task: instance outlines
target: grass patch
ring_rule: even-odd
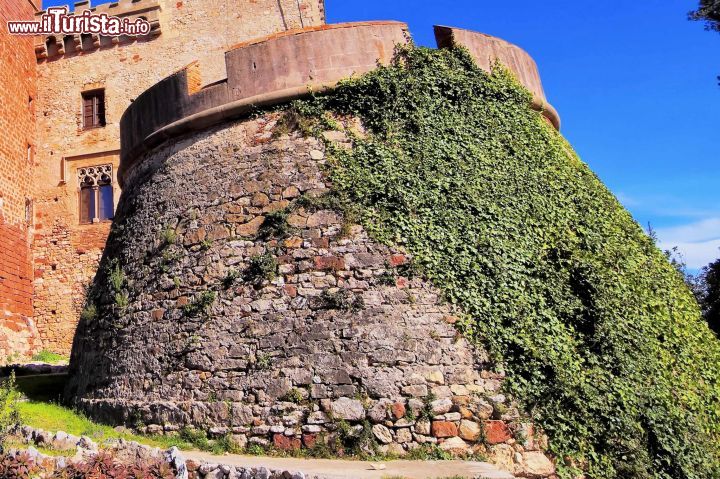
[[[53,432],[61,431],[78,436],[87,436],[99,443],[112,440],[122,439],[164,449],[175,446],[183,450],[191,450],[198,449],[220,455],[226,452],[236,453],[240,452],[237,447],[228,436],[210,440],[203,431],[184,429],[178,434],[166,435],[146,435],[120,431],[110,426],[97,423],[88,418],[84,415],[64,406],[52,403],[37,401],[27,401],[19,404],[18,409],[22,423],[31,427]]]
[[[55,364],[68,361],[68,358],[59,354],[47,350],[43,350],[32,356],[32,361],[42,362],[44,363]]]

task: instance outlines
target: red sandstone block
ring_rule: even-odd
[[[345,269],[345,263],[343,258],[336,257],[332,256],[317,256],[314,261],[315,263],[315,267],[319,270],[330,270],[339,271]]]
[[[302,439],[303,443],[306,448],[310,449],[314,448],[317,442],[317,434],[303,434]]]
[[[314,238],[312,241],[313,245],[316,247],[325,249],[329,248],[329,239],[327,238]]]
[[[288,437],[282,434],[275,434],[273,437],[273,444],[279,449],[284,451],[288,451],[300,449],[302,444],[300,439],[292,437]]]
[[[394,267],[402,265],[406,263],[407,259],[405,255],[401,254],[392,254],[390,258],[390,264]]]
[[[395,402],[391,407],[391,411],[395,419],[400,419],[404,417],[406,413],[406,409],[404,404],[403,403]]]
[[[504,421],[492,420],[487,420],[484,424],[486,442],[489,444],[500,444],[505,442],[512,438],[512,435],[508,427]]]
[[[446,421],[434,421],[432,424],[431,431],[433,436],[439,438],[443,438],[454,437],[458,435],[458,430],[457,425],[452,422]]]

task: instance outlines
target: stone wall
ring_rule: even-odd
[[[137,40],[128,39],[109,45],[44,58],[43,39],[39,39],[37,116],[38,142],[32,179],[37,231],[33,248],[35,263],[35,307],[43,347],[59,353],[68,353],[72,336],[84,298],[83,291],[94,274],[97,260],[101,255],[110,224],[79,225],[77,169],[83,166],[110,163],[117,173],[120,142],[119,123],[121,115],[140,94],[158,81],[195,60],[202,66],[202,86],[225,77],[224,51],[236,43],[286,30],[324,24],[324,6],[322,0],[158,0],[157,18],[160,34]],[[105,88],[106,110],[106,127],[82,130],[81,92],[98,88]],[[129,0],[124,0],[115,8],[123,12],[135,8]],[[120,186],[115,182],[115,202],[120,196]]]
[[[238,444],[295,449],[367,433],[380,452],[402,455],[423,445],[435,445],[454,453],[484,452],[510,470],[521,470],[545,457],[539,450],[541,443],[501,390],[503,376],[494,371],[485,352],[468,343],[453,325],[459,320],[431,285],[404,272],[411,259],[404,252],[374,243],[362,228],[333,211],[314,206],[330,187],[322,173],[325,157],[323,144],[295,133],[278,137],[275,116],[265,116],[193,134],[145,155],[129,173],[102,264],[75,339],[66,398],[93,417],[114,423],[143,424],[148,432],[171,432],[188,425],[208,429],[215,435],[230,434]]]
[[[35,9],[28,0],[6,0],[0,3],[0,108],[0,202],[0,364],[6,362],[9,356],[26,357],[37,348],[35,327],[32,318],[32,271],[29,246],[32,204],[30,199],[31,165],[35,151],[35,137],[34,118],[36,94],[35,57],[31,38],[9,36],[6,21],[13,20],[31,19]]]

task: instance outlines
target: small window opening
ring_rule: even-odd
[[[113,37],[109,36],[100,36],[100,47],[103,48],[108,48],[113,46]]]
[[[33,203],[31,199],[27,198],[25,202],[25,212],[26,222],[28,226],[32,226],[33,212]]]
[[[83,51],[90,51],[94,49],[95,45],[93,37],[91,34],[82,34],[81,37],[81,46]]]
[[[55,56],[59,54],[59,47],[56,39],[54,36],[50,36],[46,41],[46,46],[47,54],[48,58],[51,57]]]
[[[63,38],[63,43],[66,56],[68,54],[74,53],[76,48],[74,35],[73,37],[72,35],[68,35]]]
[[[101,127],[105,127],[105,97],[104,90],[101,89],[82,93],[83,123],[83,129],[88,129]]]

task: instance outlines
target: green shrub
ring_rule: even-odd
[[[294,107],[323,121],[325,111],[360,117],[370,134],[356,139],[350,151],[328,145],[330,179],[344,206],[360,207],[360,220],[373,237],[387,244],[400,245],[413,255],[413,266],[466,313],[461,328],[465,335],[488,347],[507,374],[506,389],[519,399],[551,438],[550,451],[569,463],[559,465],[562,477],[571,477],[573,463],[583,466],[590,478],[720,478],[720,344],[701,319],[697,304],[682,279],[651,240],[590,169],[579,160],[566,141],[531,108],[531,96],[502,67],[487,75],[464,50],[432,50],[403,46],[394,62],[358,79],[346,81],[329,95],[308,100]]]
[[[162,246],[169,246],[175,244],[177,240],[177,234],[175,229],[171,227],[166,227],[161,233],[161,240]]]
[[[129,297],[127,293],[123,292],[119,292],[114,295],[115,304],[120,311],[123,312],[128,308],[129,304]]]
[[[238,279],[240,279],[242,275],[238,270],[234,269],[230,269],[226,275],[223,279],[222,283],[224,288],[228,289],[232,287]]]
[[[126,278],[124,273],[117,259],[113,259],[110,263],[108,270],[108,280],[113,292],[114,291],[116,293],[121,291],[125,284]]]
[[[263,253],[265,254],[254,256],[250,259],[249,264],[244,273],[245,280],[251,283],[259,284],[266,280],[270,280],[274,279],[277,273],[277,262],[273,255],[269,252]]]
[[[3,449],[8,435],[9,429],[19,422],[18,404],[20,396],[16,388],[14,372],[8,377],[0,380],[0,450]]]
[[[333,309],[343,311],[359,312],[364,308],[365,304],[362,296],[345,289],[340,289],[336,290],[324,290],[321,295],[321,299],[324,303],[324,307],[328,309]]]
[[[88,303],[82,311],[80,315],[81,320],[85,322],[94,321],[97,317],[98,313],[96,305],[93,303]]]
[[[191,317],[206,313],[215,301],[216,297],[216,293],[213,291],[204,291],[191,302],[183,307],[184,312],[186,315]]]
[[[261,238],[266,240],[273,239],[282,239],[288,236],[292,230],[288,222],[288,218],[291,212],[289,207],[271,212],[265,215],[265,219],[259,230],[258,235]]]

